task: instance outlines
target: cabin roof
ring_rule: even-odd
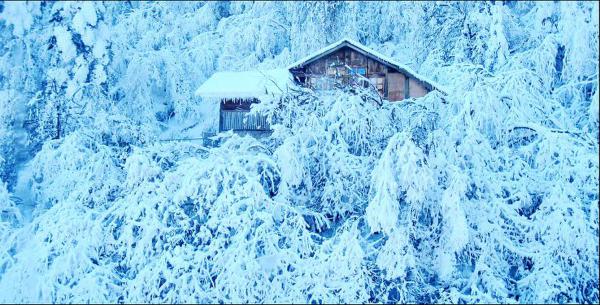
[[[206,98],[238,98],[242,99],[251,98],[256,98],[260,99],[267,96],[282,94],[292,83],[292,77],[290,73],[287,69],[273,69],[275,70],[232,72],[216,72],[195,91],[195,95]]]
[[[409,67],[396,61],[389,57],[369,48],[362,44],[351,39],[345,38],[329,45],[299,60],[288,66],[288,69],[300,68],[315,61],[316,60],[322,57],[330,54],[344,47],[348,47],[354,50],[397,70],[410,77],[418,80],[424,83],[433,89],[436,89],[445,93],[447,92],[445,89],[434,81],[415,72]]]

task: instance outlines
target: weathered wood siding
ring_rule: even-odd
[[[409,82],[409,89],[410,97],[415,98],[425,96],[428,92],[428,90],[424,87],[422,83],[412,78],[411,78]]]
[[[233,130],[236,131],[267,131],[271,129],[265,116],[258,113],[250,114],[251,105],[259,102],[259,100],[255,98],[251,98],[249,99],[223,99],[220,104],[219,125],[219,131]]]
[[[406,79],[405,75],[401,73],[394,72],[392,73],[388,73],[388,99],[391,101],[398,101],[402,100],[406,97],[405,92],[404,84]]]
[[[240,131],[267,131],[271,129],[268,122],[266,116],[257,113],[255,114],[250,114],[250,111],[244,110],[225,110],[221,109],[220,112],[219,131],[225,131],[229,130]]]
[[[420,97],[426,95],[429,91],[422,83],[385,64],[348,47],[344,47],[334,52],[316,60],[305,66],[302,70],[297,72],[304,85],[308,86],[315,89],[332,89],[334,83],[332,80],[333,77],[341,78],[344,83],[351,77],[346,67],[344,66],[348,66],[358,73],[369,79],[372,84],[377,88],[381,96],[391,101],[399,101],[411,97]]]

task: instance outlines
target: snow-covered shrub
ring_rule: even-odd
[[[387,110],[378,106],[371,101],[351,92],[337,91],[330,93],[320,94],[303,90],[292,91],[280,100],[270,104],[260,106],[260,110],[271,111],[275,132],[273,136],[274,143],[281,143],[275,150],[274,154],[281,169],[281,179],[280,196],[292,201],[309,202],[308,206],[312,207],[334,219],[360,213],[365,209],[369,186],[369,177],[363,173],[369,172],[385,144],[386,139],[393,134],[396,129]]]
[[[373,301],[373,287],[372,274],[364,260],[368,255],[364,245],[364,239],[359,229],[359,223],[356,218],[352,218],[340,227],[332,238],[323,241],[316,254],[311,258],[307,259],[298,271],[301,275],[297,281],[298,300],[303,298],[299,296],[307,294],[306,303],[365,303]]]
[[[20,211],[16,205],[13,201],[6,187],[6,183],[5,183],[0,180],[0,241],[4,242],[6,238],[10,235],[10,233],[15,226],[22,222],[22,217]]]
[[[96,223],[97,215],[74,201],[63,200],[51,207],[45,212],[36,217],[22,229],[13,233],[3,244],[8,253],[0,256],[0,266],[8,267],[0,276],[0,285],[4,288],[0,292],[0,301],[5,302],[9,301],[34,303],[39,302],[104,302],[117,298],[115,293],[118,289],[109,270],[98,265],[99,260],[98,253],[103,247],[99,241],[102,235]]]
[[[121,149],[101,144],[93,135],[77,132],[69,135],[63,139],[47,142],[42,149],[30,163],[31,178],[28,182],[30,186],[33,197],[38,203],[37,209],[40,213],[46,208],[63,201],[76,202],[81,205],[90,208],[94,208],[107,205],[117,197],[121,189],[122,178],[123,174],[119,162],[119,156]]]
[[[24,148],[26,147],[26,142],[27,134],[22,128],[25,116],[23,112],[23,96],[14,90],[3,90],[0,87],[0,164],[0,179],[11,184],[15,181],[18,164],[23,161]]]
[[[126,196],[115,201],[101,222],[106,230],[103,253],[104,263],[112,268],[128,288],[123,296],[124,300],[130,302],[165,300],[173,302],[245,302],[271,299],[289,293],[288,283],[279,277],[280,273],[298,268],[298,256],[308,256],[314,246],[300,211],[288,205],[273,200],[269,195],[274,190],[277,173],[275,164],[265,155],[265,148],[254,139],[234,136],[218,148],[205,153],[200,147],[201,156],[178,158],[164,156],[155,149],[136,151],[124,163],[127,174],[125,185]],[[165,171],[162,164],[175,163]],[[280,279],[273,282],[273,276]]]

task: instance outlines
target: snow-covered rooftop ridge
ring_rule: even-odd
[[[206,98],[260,98],[265,96],[281,94],[293,83],[291,73],[286,69],[275,69],[271,70],[258,70],[238,72],[216,72],[208,79],[195,91],[195,95]]]
[[[390,57],[380,53],[358,42],[348,38],[344,38],[325,47],[299,60],[288,66],[288,69],[292,69],[303,65],[321,56],[334,51],[342,47],[347,46],[352,47],[367,53],[385,63],[414,78],[426,83],[440,91],[447,92],[443,87],[432,80],[417,73],[406,65],[400,63]]]

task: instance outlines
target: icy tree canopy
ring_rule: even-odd
[[[598,63],[599,8],[597,2],[354,2],[6,2],[0,2],[0,303],[548,303],[599,303],[599,120]],[[347,37],[443,86],[447,92],[434,91],[423,97],[375,104],[373,92],[349,88],[321,91],[290,85],[276,98],[265,99],[250,110],[267,116],[273,132],[257,136],[231,132],[215,133],[216,103],[203,103],[194,91],[211,76],[242,71],[281,70],[331,44]],[[268,84],[251,76],[223,89],[246,91]]]

